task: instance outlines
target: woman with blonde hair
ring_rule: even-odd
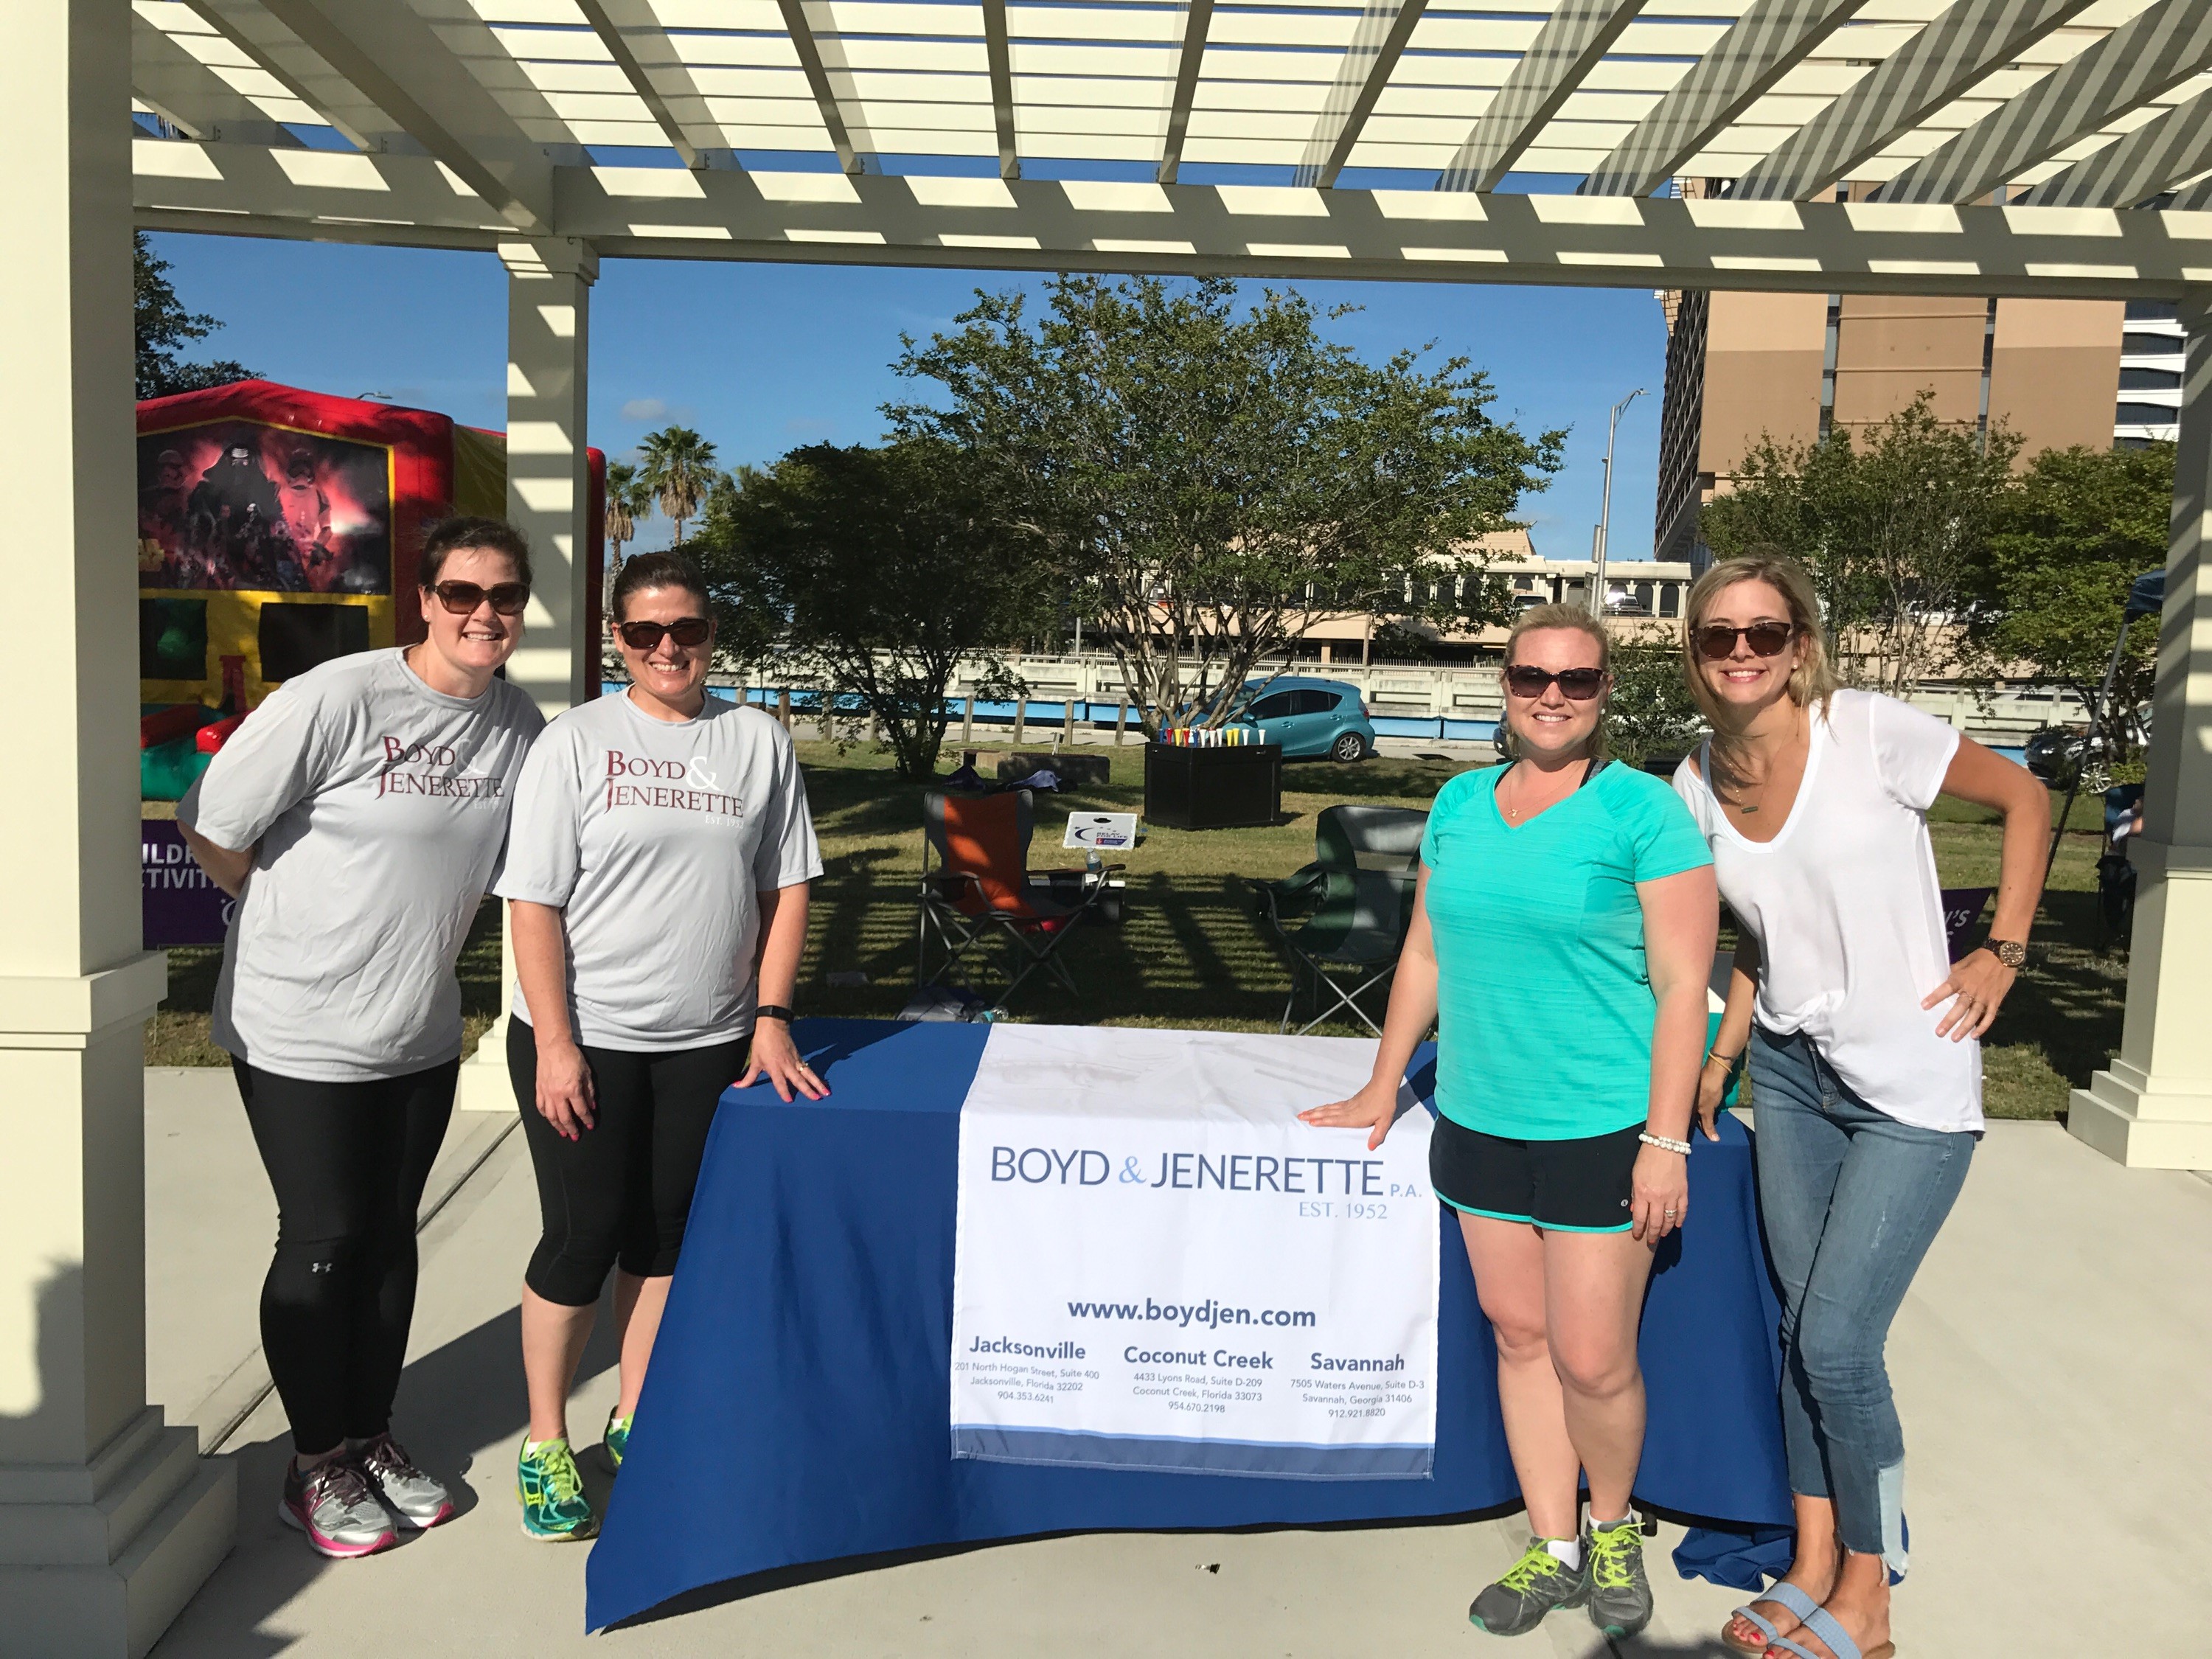
[[[1768,1246],[1782,1286],[1783,1410],[1796,1534],[1794,1565],[1771,1591],[1736,1612],[1723,1633],[1731,1650],[1776,1659],[1883,1659],[1889,1655],[1889,1575],[1905,1571],[1902,1514],[1903,1439],[1882,1358],[1890,1322],[1962,1184],[1982,1123],[1979,1043],[2014,981],[2038,900],[2049,797],[2031,775],[1899,700],[1837,686],[1812,584],[1801,564],[1773,550],[1716,564],[1692,586],[1686,608],[1686,677],[1712,735],[1674,780],[1711,848],[1719,888],[1740,927],[1725,1014],[1698,1084],[1698,1112],[1709,1137],[1732,1064],[1747,1053],[1757,1131],[1757,1172]],[[1955,964],[1950,962],[1927,810],[1945,793],[2003,813],[2002,877],[1989,940]]]
[[[1634,1635],[1652,1608],[1631,1496],[1644,1442],[1644,1401],[1636,1335],[1654,1249],[1687,1219],[1686,1139],[1705,1033],[1718,909],[1710,857],[1692,820],[1664,784],[1632,767],[1607,763],[1601,721],[1611,678],[1604,627],[1582,608],[1549,605],[1522,614],[1505,649],[1504,766],[1462,774],[1439,791],[1426,829],[1413,911],[1370,1081],[1354,1097],[1301,1115],[1310,1125],[1368,1128],[1370,1149],[1388,1134],[1407,1062],[1432,1021],[1440,1021],[1431,1186],[1458,1218],[1480,1303],[1495,1334],[1504,1426],[1534,1534],[1522,1559],[1474,1601],[1471,1620],[1495,1635],[1524,1634],[1554,1608],[1587,1607],[1591,1622],[1612,1636]],[[1587,1477],[1589,1527],[1579,1525],[1577,1486]]]

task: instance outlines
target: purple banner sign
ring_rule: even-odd
[[[170,820],[142,819],[142,909],[144,948],[222,944],[235,902],[215,885],[192,860],[178,825]]]

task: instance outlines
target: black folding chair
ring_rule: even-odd
[[[1412,809],[1339,805],[1323,809],[1316,822],[1316,860],[1284,880],[1261,884],[1261,913],[1291,957],[1292,985],[1280,1027],[1286,1033],[1291,1028],[1302,981],[1312,981],[1314,1017],[1298,1029],[1300,1035],[1346,1009],[1380,1036],[1379,1008],[1371,1015],[1361,1000],[1388,987],[1410,924],[1420,846],[1429,814]]]

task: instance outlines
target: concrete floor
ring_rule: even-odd
[[[1206,1656],[1463,1655],[1486,1644],[1463,1620],[1470,1596],[1519,1551],[1518,1520],[1318,1533],[1098,1535],[1002,1546],[774,1588],[592,1638],[581,1631],[583,1549],[526,1541],[518,1528],[509,1461],[524,1424],[514,1293],[535,1231],[535,1199],[520,1136],[495,1140],[493,1119],[458,1117],[479,1163],[425,1228],[422,1290],[398,1428],[421,1461],[457,1480],[464,1512],[445,1528],[363,1563],[324,1564],[273,1517],[286,1437],[273,1398],[263,1400],[225,1443],[241,1465],[238,1548],[156,1649],[157,1659],[385,1659],[385,1656],[737,1655]],[[1912,1451],[1907,1497],[1916,1569],[1896,1603],[1899,1651],[2075,1656],[2113,1647],[2112,1613],[2086,1606],[2075,1583],[2124,1580],[2128,1645],[2146,1651],[2194,1651],[2203,1572],[2192,1520],[2212,1505],[2212,1377],[2201,1286],[2212,1280],[2212,1183],[2195,1176],[2121,1170],[2050,1125],[1993,1125],[1960,1205],[1897,1322],[1890,1356]],[[149,1251],[154,1376],[187,1389],[224,1370],[220,1342],[247,1343],[269,1237],[267,1200],[232,1100],[149,1077],[149,1224],[156,1246]],[[1714,1633],[1739,1594],[1675,1578],[1665,1557],[1679,1534],[1667,1528],[1651,1553],[1661,1612],[1653,1631],[1620,1652],[1717,1656]],[[573,1423],[587,1442],[612,1401],[611,1354],[602,1342],[587,1357]],[[1560,1615],[1514,1651],[1582,1656],[1607,1650],[1580,1615]]]

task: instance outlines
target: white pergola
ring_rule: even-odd
[[[597,653],[578,635],[589,293],[602,258],[679,258],[1628,286],[2178,299],[2190,340],[2141,883],[2123,1053],[2073,1100],[2074,1132],[2128,1164],[2212,1167],[2212,605],[2199,577],[2212,484],[2212,0],[1526,0],[1511,12],[1442,0],[9,0],[0,7],[0,151],[11,167],[16,231],[0,272],[0,428],[23,501],[0,557],[20,618],[14,777],[0,823],[9,893],[0,953],[0,1649],[28,1656],[143,1654],[228,1546],[236,1498],[230,1475],[144,1401],[141,1024],[165,992],[162,958],[140,950],[133,729],[137,697],[129,231],[137,228],[495,251],[509,271],[509,512],[541,550],[545,573],[517,674],[551,711],[583,696]],[[1684,198],[1676,179],[1729,182]],[[1502,187],[1544,174],[1557,194]]]

